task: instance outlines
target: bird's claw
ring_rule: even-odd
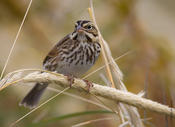
[[[67,79],[69,83],[70,89],[72,86],[73,83],[74,85],[74,76],[70,75],[67,75]]]
[[[86,80],[82,80],[86,83],[87,87],[87,91],[89,92],[91,87],[93,87],[93,85],[90,81]]]

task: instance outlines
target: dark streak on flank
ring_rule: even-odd
[[[67,55],[71,52],[67,51],[63,51],[64,52],[62,53]]]
[[[93,51],[91,47],[89,47],[91,54],[92,56],[93,52]]]
[[[74,59],[71,59],[69,63],[72,63]]]
[[[85,52],[83,50],[82,57],[81,65],[83,65],[84,61],[84,59],[85,55],[84,57]]]
[[[89,59],[92,64],[93,56],[93,52],[91,48],[89,46],[90,54]]]
[[[77,58],[77,51],[73,54],[75,54],[74,57],[75,61]]]
[[[88,63],[89,57],[89,53],[87,48],[86,50],[86,54],[87,58],[86,59],[86,63]]]
[[[96,56],[94,53],[93,57],[94,59],[93,64],[95,64],[95,60]]]
[[[63,57],[59,60],[61,61],[64,61],[65,57]]]

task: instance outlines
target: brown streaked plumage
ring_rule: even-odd
[[[43,62],[43,69],[51,71],[74,77],[78,77],[90,69],[94,64],[98,57],[100,53],[101,47],[99,43],[98,36],[98,32],[97,30],[91,21],[85,20],[80,20],[75,23],[75,27],[74,31],[66,36],[56,44],[46,57]],[[47,87],[49,85],[46,83],[37,83],[33,88],[26,96],[22,101],[20,104],[25,106],[28,107],[32,108],[36,106],[42,94]],[[72,80],[69,81],[72,82]]]

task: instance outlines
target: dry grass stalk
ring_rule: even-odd
[[[105,63],[108,76],[108,77],[110,80],[113,88],[115,88],[114,81],[113,80],[111,71],[110,66],[109,66],[107,57],[105,51],[102,38],[101,34],[97,25],[96,22],[95,18],[92,17],[95,17],[93,11],[92,7],[90,8],[88,8],[88,9],[90,16],[92,19],[98,31],[99,39],[101,46],[103,57]]]
[[[17,40],[19,36],[24,23],[30,8],[32,3],[32,0],[30,0],[30,2],[29,3],[26,11],[22,21],[17,33],[15,38],[13,42],[13,44],[11,48],[8,56],[2,71],[0,77],[1,80],[2,78],[4,73],[9,61],[14,48]]]
[[[106,106],[96,102],[82,97],[77,95],[66,92],[65,92],[62,94],[69,96],[73,98],[75,98],[82,101],[92,104],[107,110],[111,111],[111,109]],[[51,91],[56,92],[58,93],[62,91],[63,90],[59,90],[51,87],[46,88]]]
[[[175,117],[175,109],[150,100],[148,99],[143,98],[137,95],[133,94],[132,93],[119,90],[109,87],[100,85],[93,83],[93,88],[92,86],[89,93],[98,96],[106,98],[110,100],[122,102],[126,104],[132,105],[138,107],[138,108],[142,108],[153,111],[158,113],[165,114],[170,116]],[[54,75],[50,73],[45,73],[47,72],[41,73],[36,72],[28,74],[26,76],[17,74],[13,76],[9,79],[6,78],[6,83],[9,84],[7,83],[13,84],[10,82],[15,82],[15,84],[21,84],[33,82],[47,82],[51,84],[56,84],[60,86],[66,88],[64,87],[68,88],[69,84],[67,80],[67,77],[61,74]],[[75,79],[75,82],[72,87],[73,88],[80,90],[78,91],[87,92],[87,90],[88,92],[86,83],[83,80],[79,79]],[[3,84],[2,86],[7,86]],[[16,77],[19,76],[18,78]],[[1,81],[0,84],[2,83]]]
[[[114,118],[100,118],[98,119],[97,119],[93,120],[95,119],[83,122],[80,123],[72,126],[73,127],[78,127],[82,126],[96,122],[104,121],[108,120],[112,120]]]
[[[115,62],[111,54],[110,48],[109,47],[107,43],[103,38],[99,30],[98,26],[96,22],[93,6],[93,4],[92,0],[90,0],[90,8],[88,9],[89,11],[90,16],[92,19],[95,25],[98,30],[99,38],[101,44],[102,50],[102,52],[104,60],[106,66],[107,72],[109,79],[111,82],[113,88],[115,88],[126,91],[127,93],[127,90],[123,82],[122,81],[123,76],[121,71],[120,70],[118,66]],[[136,108],[126,105],[121,104],[123,103],[119,103],[119,109],[122,109],[119,112],[121,119],[123,123],[125,122],[124,117],[125,115],[125,120],[126,118],[129,122],[130,126],[138,127],[142,127],[144,126],[141,119],[139,114]],[[111,62],[111,64],[106,64],[109,62]],[[113,82],[116,81],[115,83]]]

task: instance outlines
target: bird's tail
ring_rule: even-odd
[[[46,83],[37,83],[31,90],[24,98],[20,103],[20,105],[22,105],[29,108],[33,108],[37,105],[39,101],[41,96],[47,87],[49,85]]]

